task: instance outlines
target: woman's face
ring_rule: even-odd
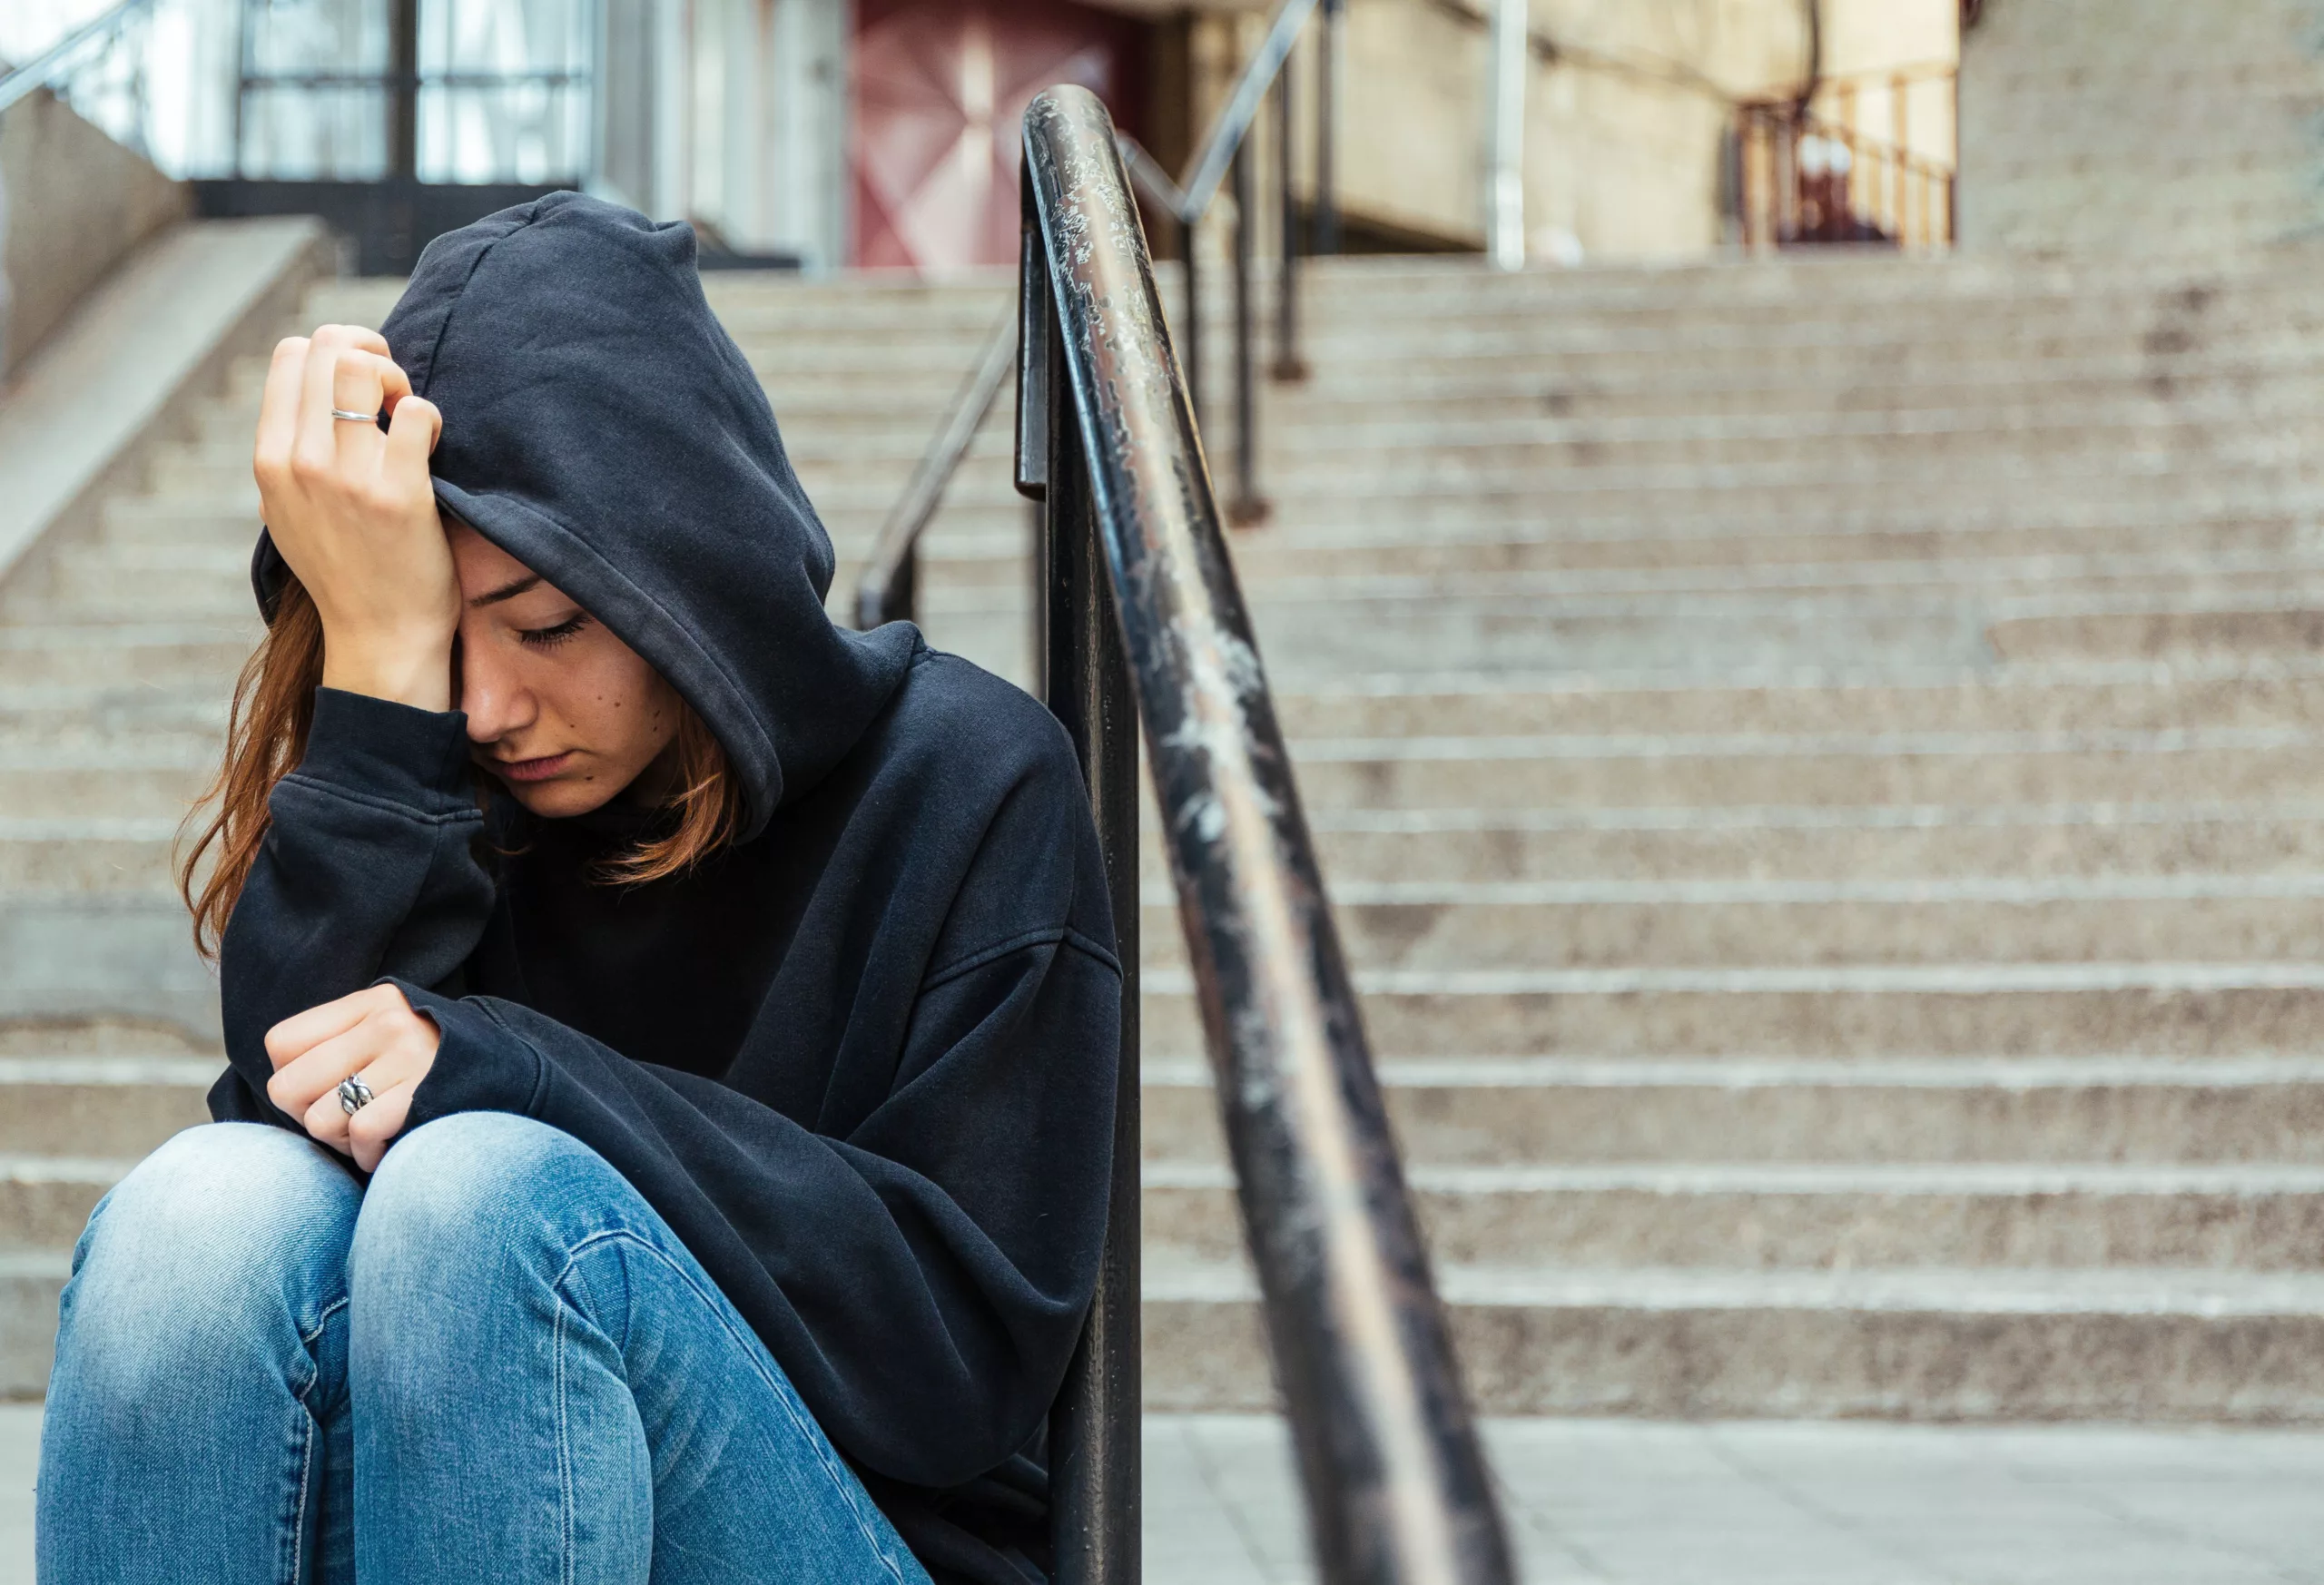
[[[627,790],[645,802],[663,796],[670,771],[665,756],[677,732],[682,704],[675,690],[645,660],[565,595],[465,524],[447,524],[462,599],[456,662],[455,706],[466,712],[474,756],[527,810],[547,818],[570,817],[596,810]]]

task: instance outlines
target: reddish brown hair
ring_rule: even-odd
[[[189,832],[208,810],[208,820],[182,848],[176,879],[192,917],[197,947],[213,958],[271,822],[268,800],[276,783],[302,760],[312,724],[314,694],[323,673],[322,625],[311,598],[294,576],[286,579],[273,622],[240,673],[232,697],[224,757],[220,771],[187,818]],[[610,884],[637,884],[670,877],[694,867],[733,839],[743,818],[742,791],[715,737],[695,712],[682,703],[674,745],[676,790],[664,802],[677,816],[667,834],[644,841],[602,867],[597,879]],[[215,861],[196,884],[204,860],[215,851]]]

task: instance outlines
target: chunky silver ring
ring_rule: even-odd
[[[374,1094],[359,1077],[350,1075],[340,1083],[337,1093],[343,1113],[350,1116],[375,1098]]]
[[[376,425],[379,415],[375,412],[360,412],[333,408],[330,414],[334,419],[368,423]]]

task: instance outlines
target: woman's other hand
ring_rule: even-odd
[[[418,396],[375,330],[326,324],[309,338],[287,338],[275,349],[264,391],[252,461],[266,522],[277,548],[314,600],[324,633],[324,684],[440,712],[451,708],[451,650],[459,612],[458,583],[427,467],[441,427],[438,409]],[[390,414],[389,428],[333,417],[333,410]]]
[[[270,1099],[285,1112],[297,1117],[313,1138],[353,1158],[365,1172],[372,1172],[407,1120],[412,1092],[433,1066],[441,1037],[433,1022],[415,1012],[397,987],[380,984],[321,1005],[274,1025],[264,1039],[275,1072],[267,1086]],[[343,1109],[338,1093],[340,1082],[359,1076],[374,1098],[350,1115]]]

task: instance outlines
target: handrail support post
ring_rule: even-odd
[[[1275,355],[1270,372],[1275,380],[1287,382],[1304,379],[1309,369],[1299,349],[1297,295],[1301,242],[1293,145],[1295,123],[1293,72],[1287,63],[1275,83],[1275,146],[1280,240]]]
[[[1255,201],[1248,143],[1237,147],[1230,167],[1235,208],[1234,276],[1236,443],[1234,490],[1227,511],[1229,523],[1239,527],[1256,526],[1269,516],[1268,503],[1257,493],[1257,450],[1252,277]]]
[[[1316,78],[1316,140],[1315,182],[1312,209],[1314,224],[1313,252],[1319,256],[1336,256],[1341,249],[1340,222],[1335,184],[1336,119],[1338,103],[1343,0],[1323,0]]]
[[[1045,259],[1037,225],[1024,232],[1026,340],[1039,339],[1024,360],[1042,359],[1039,413],[1025,403],[1023,436],[1036,422],[1045,427],[1038,500],[1041,626],[1037,635],[1044,697],[1073,743],[1090,799],[1111,902],[1117,952],[1123,973],[1108,1225],[1098,1277],[1085,1328],[1050,1418],[1049,1479],[1059,1585],[1139,1585],[1141,1452],[1140,1081],[1138,714],[1097,521],[1089,468],[1067,382],[1060,329],[1046,271],[1029,266]],[[1019,463],[1019,487],[1031,495],[1030,469]]]

